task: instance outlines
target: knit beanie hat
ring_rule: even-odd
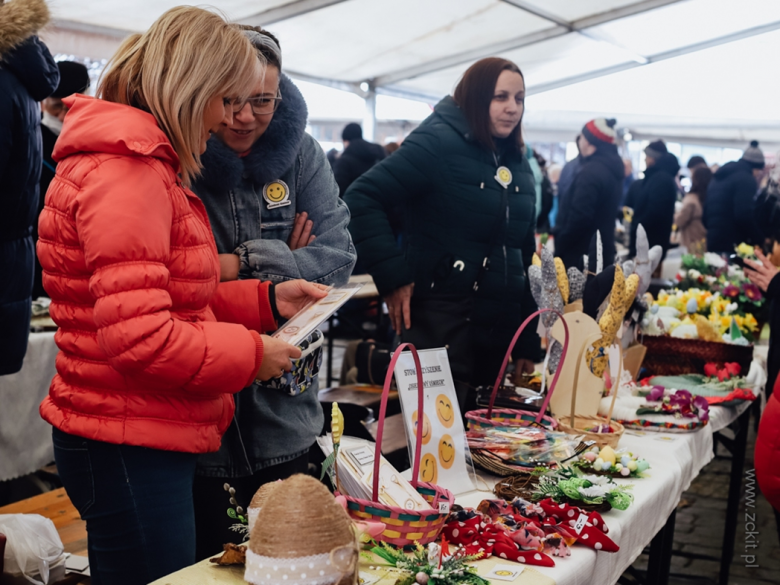
[[[764,155],[759,146],[758,141],[750,141],[750,146],[745,150],[741,159],[751,165],[751,167],[758,169],[763,169],[765,165],[765,160]]]
[[[655,160],[660,159],[663,154],[669,153],[665,144],[662,140],[658,140],[650,143],[644,150],[645,155]]]
[[[72,61],[61,61],[57,63],[60,74],[60,80],[56,90],[52,93],[51,97],[58,98],[64,98],[77,93],[83,93],[90,87],[90,80],[87,67],[80,63]]]
[[[615,130],[616,120],[614,119],[597,118],[588,122],[583,126],[582,133],[589,143],[598,147],[600,143],[614,145],[617,137]]]
[[[362,129],[360,125],[354,122],[346,125],[342,132],[342,140],[348,141],[358,139],[362,139]]]

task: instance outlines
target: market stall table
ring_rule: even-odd
[[[58,349],[54,341],[55,332],[30,333],[27,351],[22,370],[16,374],[0,376],[0,446],[0,482],[30,474],[54,460],[51,438],[51,426],[40,417],[39,405],[48,393],[50,384],[56,372],[55,361]]]
[[[645,479],[617,481],[633,483],[634,503],[624,512],[613,510],[603,516],[609,528],[609,536],[621,547],[618,553],[606,553],[575,545],[568,559],[555,559],[556,567],[527,567],[528,576],[537,573],[549,577],[557,585],[608,585],[617,582],[622,574],[654,539],[657,535],[664,536],[668,531],[668,519],[672,517],[683,491],[688,488],[700,471],[713,457],[713,433],[723,430],[746,411],[750,404],[746,403],[735,408],[713,407],[709,424],[696,432],[675,434],[635,431],[627,431],[619,445],[639,454],[649,462],[651,467]],[[243,584],[243,571],[239,569],[224,569],[210,566],[206,560],[155,582],[156,585],[187,583]],[[669,556],[666,547],[667,539],[662,538],[660,543],[656,542],[650,560],[658,566],[650,568],[659,576],[654,582],[660,584],[667,581]],[[457,498],[457,503],[466,506],[476,506],[482,499],[495,497],[490,490],[500,478],[482,474],[485,489],[468,493]],[[476,566],[487,562],[481,560]]]

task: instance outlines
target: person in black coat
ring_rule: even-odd
[[[38,206],[39,184],[42,163],[39,101],[51,94],[59,83],[59,72],[49,50],[34,34],[48,22],[49,12],[44,0],[14,0],[6,4],[0,3],[0,139],[0,188],[4,211],[0,220],[0,375],[12,374],[21,370],[27,347],[31,314],[31,297],[35,253],[31,234]]]
[[[604,266],[612,265],[615,254],[614,234],[615,230],[615,211],[622,194],[622,183],[624,176],[624,166],[615,146],[616,134],[614,130],[615,119],[598,118],[586,123],[578,139],[581,161],[573,182],[569,190],[561,200],[555,228],[555,254],[562,259],[566,267],[583,268],[583,257],[595,249],[591,245],[597,230],[601,232]],[[591,264],[595,267],[595,254],[590,253]]]
[[[752,141],[740,160],[728,163],[718,170],[709,184],[704,212],[704,222],[707,229],[707,248],[710,252],[730,254],[734,252],[735,246],[741,243],[762,244],[763,234],[754,217],[754,200],[758,190],[757,180],[765,166],[764,155],[758,147],[758,141]]]
[[[629,254],[632,258],[636,256],[636,232],[639,224],[643,225],[647,234],[650,247],[661,245],[665,254],[670,245],[670,238],[678,193],[676,177],[680,167],[677,157],[670,153],[662,140],[651,142],[645,149],[647,167],[643,181],[633,183],[627,196],[627,205],[633,208],[634,212],[631,224]]]
[[[365,141],[362,136],[362,127],[356,123],[349,123],[342,132],[342,139],[346,149],[336,160],[333,168],[335,177],[339,187],[339,193],[342,197],[351,184],[378,162],[386,157],[386,150],[379,145]]]
[[[57,65],[60,75],[60,81],[55,91],[43,103],[43,115],[41,126],[43,165],[40,179],[38,211],[33,226],[33,242],[38,243],[37,221],[44,207],[46,194],[48,187],[55,175],[57,165],[52,156],[55,145],[61,131],[63,122],[68,109],[61,99],[77,93],[83,93],[90,87],[90,80],[88,70],[83,64],[72,61],[59,61]],[[32,299],[48,296],[42,284],[42,268],[36,256]]]

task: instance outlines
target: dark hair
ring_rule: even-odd
[[[278,55],[268,47],[258,47],[253,42],[253,45],[257,51],[263,55],[268,63],[269,64],[274,66],[281,71],[281,63]],[[253,26],[241,24],[237,24],[238,27],[243,30],[251,30],[268,37],[274,41],[281,51],[281,46],[279,40],[271,33],[258,26]]]
[[[696,194],[703,206],[705,200],[708,187],[713,175],[712,171],[708,167],[704,166],[695,168],[692,174],[692,184],[690,192]]]
[[[698,155],[692,155],[686,165],[688,169],[693,169],[698,166],[702,165],[706,166],[706,160],[702,156]]]
[[[478,61],[468,68],[456,87],[453,96],[454,101],[462,110],[472,133],[476,140],[491,151],[495,150],[495,143],[492,135],[489,111],[498,78],[502,72],[506,70],[518,73],[523,77],[522,72],[516,64],[508,60],[495,57],[490,57]],[[521,129],[522,117],[509,136],[509,143],[515,145],[518,151],[522,151],[523,143]]]

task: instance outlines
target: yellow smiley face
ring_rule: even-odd
[[[437,477],[437,466],[436,459],[433,454],[427,453],[423,457],[420,464],[419,476],[420,480],[430,483],[436,483]]]
[[[455,450],[453,440],[449,434],[445,434],[441,439],[438,447],[439,461],[444,469],[450,469],[454,463],[455,457]]]
[[[423,416],[423,427],[422,444],[426,446],[429,442],[431,437],[431,427],[430,420],[426,413]],[[412,416],[412,420],[414,433],[415,437],[417,436],[417,431],[418,411],[415,410]]]
[[[278,182],[272,182],[267,185],[265,190],[267,199],[273,203],[278,203],[284,200],[286,195],[286,191],[285,186]]]
[[[512,182],[511,181],[511,173],[508,169],[504,168],[502,168],[498,170],[498,176],[501,182],[506,183]]]
[[[497,576],[511,576],[515,574],[516,573],[505,570],[498,570],[493,573]]]
[[[439,421],[447,428],[451,428],[454,422],[455,416],[450,398],[443,394],[439,394],[436,399],[436,411]]]

